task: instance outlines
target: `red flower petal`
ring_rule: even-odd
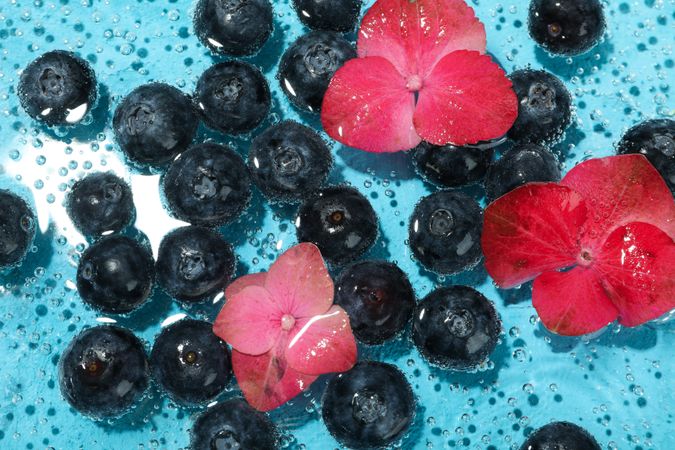
[[[297,328],[298,332],[290,339],[286,355],[289,366],[302,373],[316,375],[335,372],[343,372],[349,370],[356,363],[357,353],[355,340],[350,325],[349,318],[345,311],[339,306],[333,306],[325,315],[316,316],[298,323]]]
[[[644,222],[653,224],[675,239],[675,203],[672,194],[659,174],[643,155],[631,154],[588,160],[570,170],[561,183],[580,193],[586,201],[589,211],[589,219],[582,242],[584,246],[592,250],[598,250],[614,230],[631,222]]]
[[[234,297],[238,293],[245,288],[249,286],[264,286],[265,283],[266,273],[262,272],[242,276],[238,278],[228,285],[225,291],[225,298],[228,299]]]
[[[601,329],[616,319],[618,314],[617,308],[613,305],[599,281],[599,277],[593,270],[582,267],[578,267],[566,272],[546,272],[536,278],[533,284],[533,304],[546,328],[553,332],[561,335],[572,336],[587,334]]]
[[[486,38],[484,26],[475,16],[473,9],[462,0],[378,0],[367,12],[361,24],[357,46],[360,57],[373,56],[381,56],[389,60],[405,78],[411,75],[418,75],[424,78],[430,73],[438,61],[451,52],[462,49],[474,50],[484,53],[486,46]]]
[[[671,238],[657,227],[644,223],[633,223],[617,229],[610,235],[602,249],[597,262],[593,267],[602,275],[602,283],[611,299],[618,309],[621,323],[629,327],[636,326],[656,318],[675,308],[675,244]]]
[[[568,188],[552,183],[532,183],[521,187],[505,195],[494,202],[485,209],[482,242],[486,269],[498,285],[504,288],[514,287],[534,278],[540,273],[570,266],[575,263],[579,251],[578,238],[579,231],[586,218],[586,206],[581,196]]]
[[[516,119],[518,111],[518,102],[510,81],[502,69],[487,56],[474,51],[462,51],[454,52],[444,57],[425,80],[420,93],[413,120],[418,134],[426,141],[438,145],[452,144],[460,146],[501,137],[510,129]]]
[[[372,152],[392,152],[411,149],[420,143],[421,139],[413,127],[413,115],[415,107],[414,94],[406,90],[406,82],[390,62],[380,56],[348,60],[335,74],[324,97],[321,113],[321,118],[324,129],[332,138],[346,145]]]
[[[334,286],[318,247],[310,243],[301,243],[284,252],[270,267],[265,280],[265,286],[281,309],[284,314],[290,314],[297,318],[309,317],[325,313],[332,306],[334,293]]]

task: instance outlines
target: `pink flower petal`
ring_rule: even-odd
[[[343,372],[348,370],[356,363],[357,353],[355,340],[351,330],[349,318],[345,311],[340,306],[333,306],[326,314],[318,316],[299,322],[296,328],[297,332],[290,340],[286,352],[286,356],[289,366],[302,373],[316,375],[335,372]]]
[[[533,304],[546,328],[555,333],[568,336],[576,336],[594,332],[606,326],[617,318],[618,312],[616,308],[609,299],[600,283],[598,275],[592,270],[582,267],[578,267],[566,272],[546,272],[535,279],[533,286]]]
[[[586,220],[586,206],[580,195],[565,187],[552,183],[532,183],[523,186],[505,195],[494,202],[485,210],[482,240],[482,247],[485,257],[485,265],[488,272],[500,287],[507,288],[519,285],[534,278],[541,273],[574,265],[579,253],[578,237],[580,228]]]
[[[290,314],[296,318],[309,317],[324,313],[332,306],[334,293],[334,286],[319,249],[316,245],[309,243],[301,243],[284,252],[271,266],[265,281],[265,287],[272,295],[284,314]]]
[[[502,137],[509,130],[515,121],[518,113],[518,102],[510,81],[502,69],[487,56],[474,51],[466,51],[462,50],[451,53],[438,62],[433,71],[423,82],[413,119],[417,132],[425,141],[438,145],[451,144],[461,146]]]
[[[369,57],[349,60],[335,74],[324,97],[321,113],[321,118],[324,129],[332,138],[348,146],[371,152],[391,152],[412,149],[422,141],[413,127],[413,115],[415,107],[414,94],[406,89],[406,82],[391,63],[382,57]]]
[[[609,296],[619,311],[619,321],[624,325],[633,327],[657,318],[675,308],[675,244],[671,238],[657,227],[644,223],[632,223],[614,231],[608,238],[594,267],[602,276],[602,282]]]
[[[418,0],[414,1],[392,0],[378,0],[367,12],[361,24],[357,46],[360,57],[380,56],[389,60],[405,78],[415,74],[425,78],[444,56],[456,50],[464,49],[473,50],[484,53],[486,46],[486,38],[484,26],[475,16],[473,9],[462,0]]]
[[[256,273],[242,276],[238,278],[228,285],[225,291],[225,295],[226,299],[232,298],[232,297],[245,288],[252,285],[257,286],[264,286],[266,275],[263,271],[259,273]]]
[[[280,320],[282,313],[270,294],[265,288],[251,285],[247,287],[228,299],[214,322],[213,330],[216,335],[227,342],[235,349],[243,353],[254,355],[259,355],[268,351],[278,339],[281,331]]]

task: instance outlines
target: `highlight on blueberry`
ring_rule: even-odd
[[[259,69],[246,62],[232,60],[213,65],[202,74],[197,83],[194,99],[204,121],[209,128],[230,134],[241,134],[256,128],[268,114],[271,107],[271,96],[268,83]]]
[[[492,147],[456,147],[451,145],[439,146],[423,142],[411,151],[414,163],[418,173],[428,181],[437,185],[454,188],[482,181],[494,154]]]
[[[333,160],[329,147],[317,132],[312,129],[294,121],[287,120],[274,125],[253,139],[248,156],[248,164],[253,180],[265,196],[272,200],[281,201],[297,201],[316,191],[325,181],[332,166]]]
[[[142,343],[131,331],[117,326],[106,325],[86,329],[73,339],[62,355],[59,362],[59,384],[62,395],[72,407],[81,413],[96,419],[115,418],[128,411],[141,397],[147,388],[149,380],[149,371],[147,357]]]
[[[196,225],[215,227],[231,221],[238,217],[248,205],[251,195],[251,182],[248,170],[242,158],[231,148],[211,143],[202,143],[191,148],[179,156],[169,167],[160,185],[171,214],[180,220]]]
[[[441,274],[454,274],[473,267],[480,261],[482,254],[480,243],[482,228],[482,210],[474,199],[460,192],[446,190],[440,191],[423,198],[416,206],[409,222],[409,244],[415,258],[428,270]]]
[[[369,345],[381,344],[390,339],[402,331],[412,316],[412,312],[415,305],[415,294],[407,275],[396,264],[385,261],[363,261],[354,263],[344,269],[335,282],[335,304],[339,305],[348,313],[352,330],[358,340]]]
[[[172,399],[182,404],[199,404],[211,400],[223,391],[230,380],[232,371],[230,351],[226,343],[213,334],[211,323],[192,319],[182,319],[165,327],[155,339],[150,358],[150,364],[153,377]]]
[[[45,53],[27,65],[21,74],[18,86],[18,96],[23,108],[29,116],[50,126],[59,125],[73,125],[81,121],[90,110],[95,102],[97,93],[95,74],[87,62],[70,52],[59,50]]]
[[[494,350],[501,332],[501,324],[493,303],[473,288],[465,286],[449,286],[434,290],[417,305],[413,318],[413,341],[423,357],[433,364],[447,369],[460,370],[473,370],[480,366]]]
[[[326,30],[340,32],[348,32],[353,31],[357,23],[362,5],[362,0],[334,0],[330,1],[320,0],[293,0],[293,5],[301,22],[308,27],[315,30]]]
[[[210,298],[223,291],[233,275],[236,261],[232,246],[217,232],[207,228],[196,226],[187,226],[172,231],[163,238],[159,248],[156,266],[158,282],[167,293],[176,299],[187,302],[194,302]]]
[[[415,410],[415,400],[411,387],[404,374],[395,366],[381,362],[361,361],[346,373],[338,374],[331,379],[325,391],[322,402],[322,417],[329,431],[341,444],[351,448],[378,448],[387,446],[403,438],[413,421]]]
[[[22,198],[16,194],[10,191],[0,189],[0,229],[0,269],[8,268],[18,264],[22,261],[32,244],[36,231],[36,220],[34,212]]]
[[[553,422],[540,428],[530,435],[526,441],[520,448],[520,450],[551,450],[555,449],[566,450],[601,450],[601,447],[589,432],[575,424],[567,422]]]
[[[338,33],[326,31],[313,31],[297,39],[283,54],[279,67],[278,78],[282,89],[290,101],[299,108],[313,112],[320,112],[324,95],[334,74],[347,60],[357,57],[356,49]]]
[[[150,250],[136,241],[126,236],[114,235],[102,238],[85,250],[80,259],[77,271],[76,283],[79,295],[86,303],[95,308],[106,313],[127,313],[137,308],[146,301],[151,294],[155,276],[154,261]]]
[[[369,201],[355,188],[347,186],[333,186],[318,191],[315,195],[307,198],[300,207],[296,221],[296,233],[299,242],[311,242],[318,246],[323,257],[333,264],[340,265],[355,259],[367,251],[374,243],[378,235],[378,219]]]

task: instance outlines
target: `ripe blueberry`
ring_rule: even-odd
[[[36,221],[35,216],[32,210],[22,198],[12,192],[0,189],[0,269],[11,267],[21,262],[32,244],[36,230]]]

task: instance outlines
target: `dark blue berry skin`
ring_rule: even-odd
[[[323,189],[313,196],[306,199],[300,207],[296,221],[296,234],[299,242],[311,242],[317,245],[323,256],[330,262],[337,265],[345,264],[357,258],[372,246],[378,235],[378,220],[376,214],[368,200],[356,189],[346,186],[335,186]]]
[[[82,299],[91,306],[106,313],[127,313],[135,309],[145,302],[151,293],[155,276],[154,261],[150,251],[135,240],[124,236],[112,235],[104,238],[90,246],[82,255],[79,262],[76,279],[78,292]]]
[[[194,225],[216,227],[237,218],[248,205],[251,195],[251,182],[248,170],[242,158],[231,148],[211,143],[202,143],[191,148],[179,156],[169,167],[163,179],[162,189],[170,211],[174,217]]]
[[[193,107],[190,97],[174,87],[161,83],[152,83],[137,87],[122,100],[115,112],[113,119],[113,128],[117,142],[129,160],[142,166],[162,167],[190,145],[196,132],[199,121],[198,113]]]
[[[191,431],[191,450],[237,449],[246,450],[274,450],[278,448],[277,439],[277,432],[274,425],[264,413],[256,411],[241,398],[233,398],[209,408],[197,418]]]
[[[354,30],[359,17],[362,4],[362,0],[293,0],[293,5],[302,23],[308,27],[315,30],[323,30],[341,32],[349,32]]]
[[[96,82],[95,75],[88,63],[71,52],[63,51],[51,51],[42,55],[30,63],[22,72],[18,86],[18,95],[22,106],[29,116],[50,126],[59,125],[73,125],[79,122],[92,107],[96,99]]]
[[[601,450],[600,446],[594,438],[584,429],[574,424],[567,422],[553,422],[533,432],[519,450]]]
[[[542,70],[523,69],[513,72],[510,76],[518,101],[518,117],[508,133],[508,137],[516,142],[547,143],[553,142],[559,139],[571,123],[572,117],[572,98],[564,83],[552,74]]]
[[[413,421],[415,410],[415,400],[411,387],[404,374],[393,365],[380,362],[361,361],[347,372],[334,376],[329,383],[324,394],[322,408],[323,419],[329,431],[336,439],[349,448],[381,448],[393,443],[404,436]]]
[[[534,144],[521,144],[514,147],[505,152],[499,159],[491,164],[485,180],[485,184],[488,200],[492,201],[524,184],[531,182],[556,182],[561,180],[561,173],[558,161],[554,154],[544,147]]]
[[[335,284],[335,303],[345,309],[349,316],[352,329],[356,338],[363,343],[370,345],[382,344],[402,331],[412,316],[412,312],[415,305],[415,294],[406,274],[395,264],[384,261],[364,261],[354,263],[343,270]]]
[[[214,398],[224,390],[230,380],[232,371],[230,351],[226,344],[213,333],[211,323],[189,319],[183,319],[164,328],[155,341],[150,358],[150,364],[153,376],[162,388],[178,403],[189,405],[204,403]]]
[[[72,407],[83,414],[98,419],[115,418],[128,411],[131,406],[139,400],[148,386],[149,372],[147,357],[141,341],[129,330],[116,326],[105,325],[87,329],[81,332],[69,345],[61,357],[59,363],[59,382],[62,395]]]
[[[675,121],[670,119],[654,119],[639,124],[630,129],[623,137],[617,146],[617,154],[624,154],[638,153],[644,155],[659,172],[674,195],[675,195]]]
[[[458,187],[473,184],[482,180],[493,157],[494,151],[490,148],[443,146],[438,146],[423,142],[411,151],[417,171],[430,182],[440,186],[451,187]]]
[[[549,53],[566,56],[573,56],[586,52],[596,45],[605,32],[606,24],[602,5],[599,0],[531,0],[528,20],[530,36]]]
[[[259,125],[268,114],[271,107],[271,96],[268,83],[260,71],[250,64],[240,61],[227,61],[213,66],[206,70],[198,81],[194,97],[198,109],[201,113],[204,121],[210,128],[229,134],[240,134],[250,131]]]
[[[316,191],[325,181],[332,166],[333,160],[329,147],[319,135],[312,129],[293,121],[288,120],[272,126],[256,137],[253,141],[248,154],[248,163],[252,178],[264,195],[268,198],[275,201],[290,202],[297,201]]]
[[[21,262],[32,244],[35,235],[36,227],[36,221],[34,213],[25,201],[20,197],[12,192],[0,189],[0,269],[9,268]]]
[[[69,216],[78,230],[87,237],[96,237],[108,232],[117,232],[125,228],[134,219],[135,209],[131,188],[126,182],[111,172],[95,172],[89,174],[74,184],[66,199],[66,208]]]
[[[200,0],[197,4],[194,16],[194,25],[195,33],[201,42],[214,53],[235,56],[245,56],[254,54],[262,47],[271,35],[273,28],[273,8],[269,0]]]
[[[278,78],[282,89],[291,102],[298,108],[314,112],[320,111],[324,95],[334,74],[348,60],[356,57],[356,49],[338,33],[325,31],[314,31],[300,37],[287,49],[282,57],[279,67]]]
[[[195,302],[212,297],[223,290],[230,281],[235,269],[235,257],[231,245],[217,232],[207,228],[194,226],[189,226],[173,230],[162,239],[159,249],[156,267],[158,282],[167,293],[176,299],[186,302]]]
[[[501,332],[501,323],[493,304],[479,292],[468,286],[450,286],[434,290],[418,304],[413,316],[413,341],[424,358],[436,365],[453,370],[473,370],[483,362],[494,350]]]
[[[482,254],[480,243],[482,228],[482,210],[474,199],[461,192],[449,191],[439,191],[422,199],[417,205],[410,219],[409,228],[409,244],[414,255],[421,264],[429,270],[441,274],[454,274],[474,266],[480,261]]]

